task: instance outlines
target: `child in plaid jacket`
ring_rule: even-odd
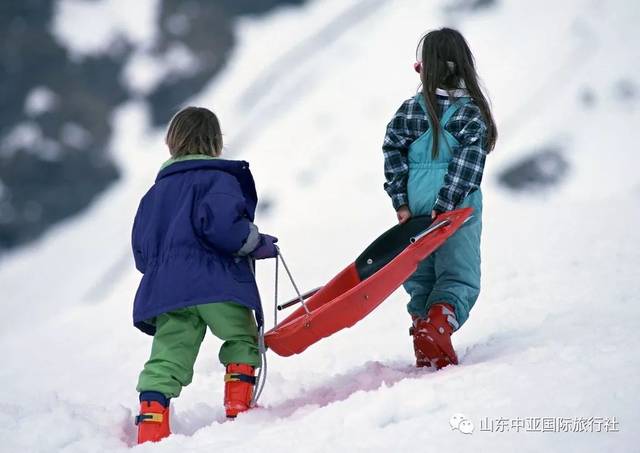
[[[480,248],[482,197],[480,188],[486,157],[495,144],[497,132],[487,101],[479,88],[472,55],[462,35],[455,30],[445,28],[427,33],[421,40],[421,60],[415,66],[423,85],[422,91],[402,104],[388,125],[383,144],[385,181],[384,188],[390,197],[400,223],[404,223],[414,215],[430,215],[434,218],[441,213],[461,207],[473,207],[473,217],[441,247],[419,265],[417,271],[403,284],[410,297],[407,308],[413,320],[412,329],[417,366],[432,366],[439,368],[458,361],[450,339],[452,333],[466,321],[480,291]]]

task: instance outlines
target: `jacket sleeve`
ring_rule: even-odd
[[[142,212],[143,206],[142,201],[139,206],[135,217],[133,226],[132,231],[132,249],[134,257],[135,265],[137,270],[144,274],[146,267],[146,261],[143,253],[141,237],[142,231]]]
[[[384,189],[390,197],[395,210],[408,203],[407,188],[407,179],[409,170],[408,163],[408,151],[409,147],[415,138],[409,125],[413,99],[409,99],[403,103],[387,126],[382,148],[384,157],[384,173],[386,180],[384,184]]]
[[[246,204],[239,183],[233,176],[224,177],[224,184],[218,184],[202,195],[196,202],[192,215],[192,224],[197,235],[203,240],[215,248],[226,253],[244,255],[251,253],[257,246],[260,240],[258,229],[246,216]]]
[[[443,212],[455,209],[471,192],[479,188],[482,178],[487,154],[486,145],[487,128],[479,109],[475,106],[475,111],[461,131],[459,135],[460,146],[455,149],[444,180],[444,184],[439,191],[433,209],[437,212]]]

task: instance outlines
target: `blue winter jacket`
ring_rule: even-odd
[[[178,160],[161,169],[154,184],[141,200],[133,225],[132,242],[136,268],[144,274],[135,297],[133,312],[134,325],[147,334],[154,335],[155,329],[152,320],[157,315],[185,307],[216,302],[236,302],[254,310],[258,324],[262,325],[262,312],[256,283],[248,257],[237,256],[253,231],[257,231],[253,223],[257,200],[254,182],[247,162],[208,158],[204,156],[190,156],[184,160]]]

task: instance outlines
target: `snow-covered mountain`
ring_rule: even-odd
[[[237,38],[234,27],[236,17],[249,14],[258,15],[286,5],[301,5],[305,0],[188,0],[148,0],[132,2],[127,0],[4,0],[0,9],[0,70],[3,79],[0,85],[0,259],[5,250],[20,246],[38,238],[53,225],[81,212],[121,175],[113,160],[109,143],[113,131],[111,118],[115,109],[132,100],[145,101],[154,126],[164,125],[184,99],[201,90],[226,63]]]
[[[447,24],[459,28],[469,40],[493,105],[500,133],[498,147],[490,157],[484,182],[483,291],[466,325],[453,337],[462,364],[435,372],[414,369],[402,289],[358,325],[324,340],[294,358],[269,355],[269,377],[259,408],[225,424],[221,403],[223,367],[217,362],[218,341],[208,336],[201,350],[193,383],[172,403],[174,436],[156,445],[141,445],[135,451],[337,451],[639,451],[640,352],[640,181],[635,143],[640,140],[640,54],[637,49],[640,11],[627,1],[449,2],[315,0],[303,7],[280,9],[265,17],[242,17],[236,24],[239,41],[226,67],[188,102],[212,107],[221,118],[229,157],[250,160],[264,207],[256,219],[262,230],[278,235],[285,257],[299,283],[306,288],[322,285],[395,221],[383,187],[381,142],[386,123],[400,103],[415,92],[419,82],[412,68],[416,43],[424,31]],[[160,129],[154,127],[147,101],[135,99],[120,106],[112,118],[115,134],[110,145],[124,176],[82,215],[59,226],[39,241],[6,257],[0,268],[2,315],[0,319],[0,451],[85,452],[126,451],[136,440],[132,418],[137,410],[136,378],[149,353],[151,340],[131,327],[131,302],[139,278],[129,254],[129,233],[136,206],[166,156]],[[257,270],[266,313],[272,310],[273,263],[261,262]],[[471,435],[450,427],[453,414],[464,414],[476,427]],[[142,80],[148,67],[142,64],[129,76]]]

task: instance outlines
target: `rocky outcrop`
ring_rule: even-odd
[[[72,58],[68,50],[58,43],[50,31],[55,4],[55,0],[7,0],[2,3],[0,18],[0,72],[2,79],[0,86],[0,251],[23,244],[38,237],[52,225],[83,210],[107,187],[118,178],[119,172],[109,156],[107,148],[112,131],[110,122],[113,109],[134,95],[123,83],[122,72],[133,50],[130,44],[123,41],[115,43],[104,53],[79,59]],[[301,4],[304,0],[162,0],[161,7],[158,40],[152,47],[154,54],[170,56],[177,49],[186,49],[198,63],[189,71],[169,74],[148,93],[144,95],[150,106],[154,125],[163,125],[182,102],[199,91],[226,63],[234,42],[233,23],[238,14],[261,14],[280,4]]]

